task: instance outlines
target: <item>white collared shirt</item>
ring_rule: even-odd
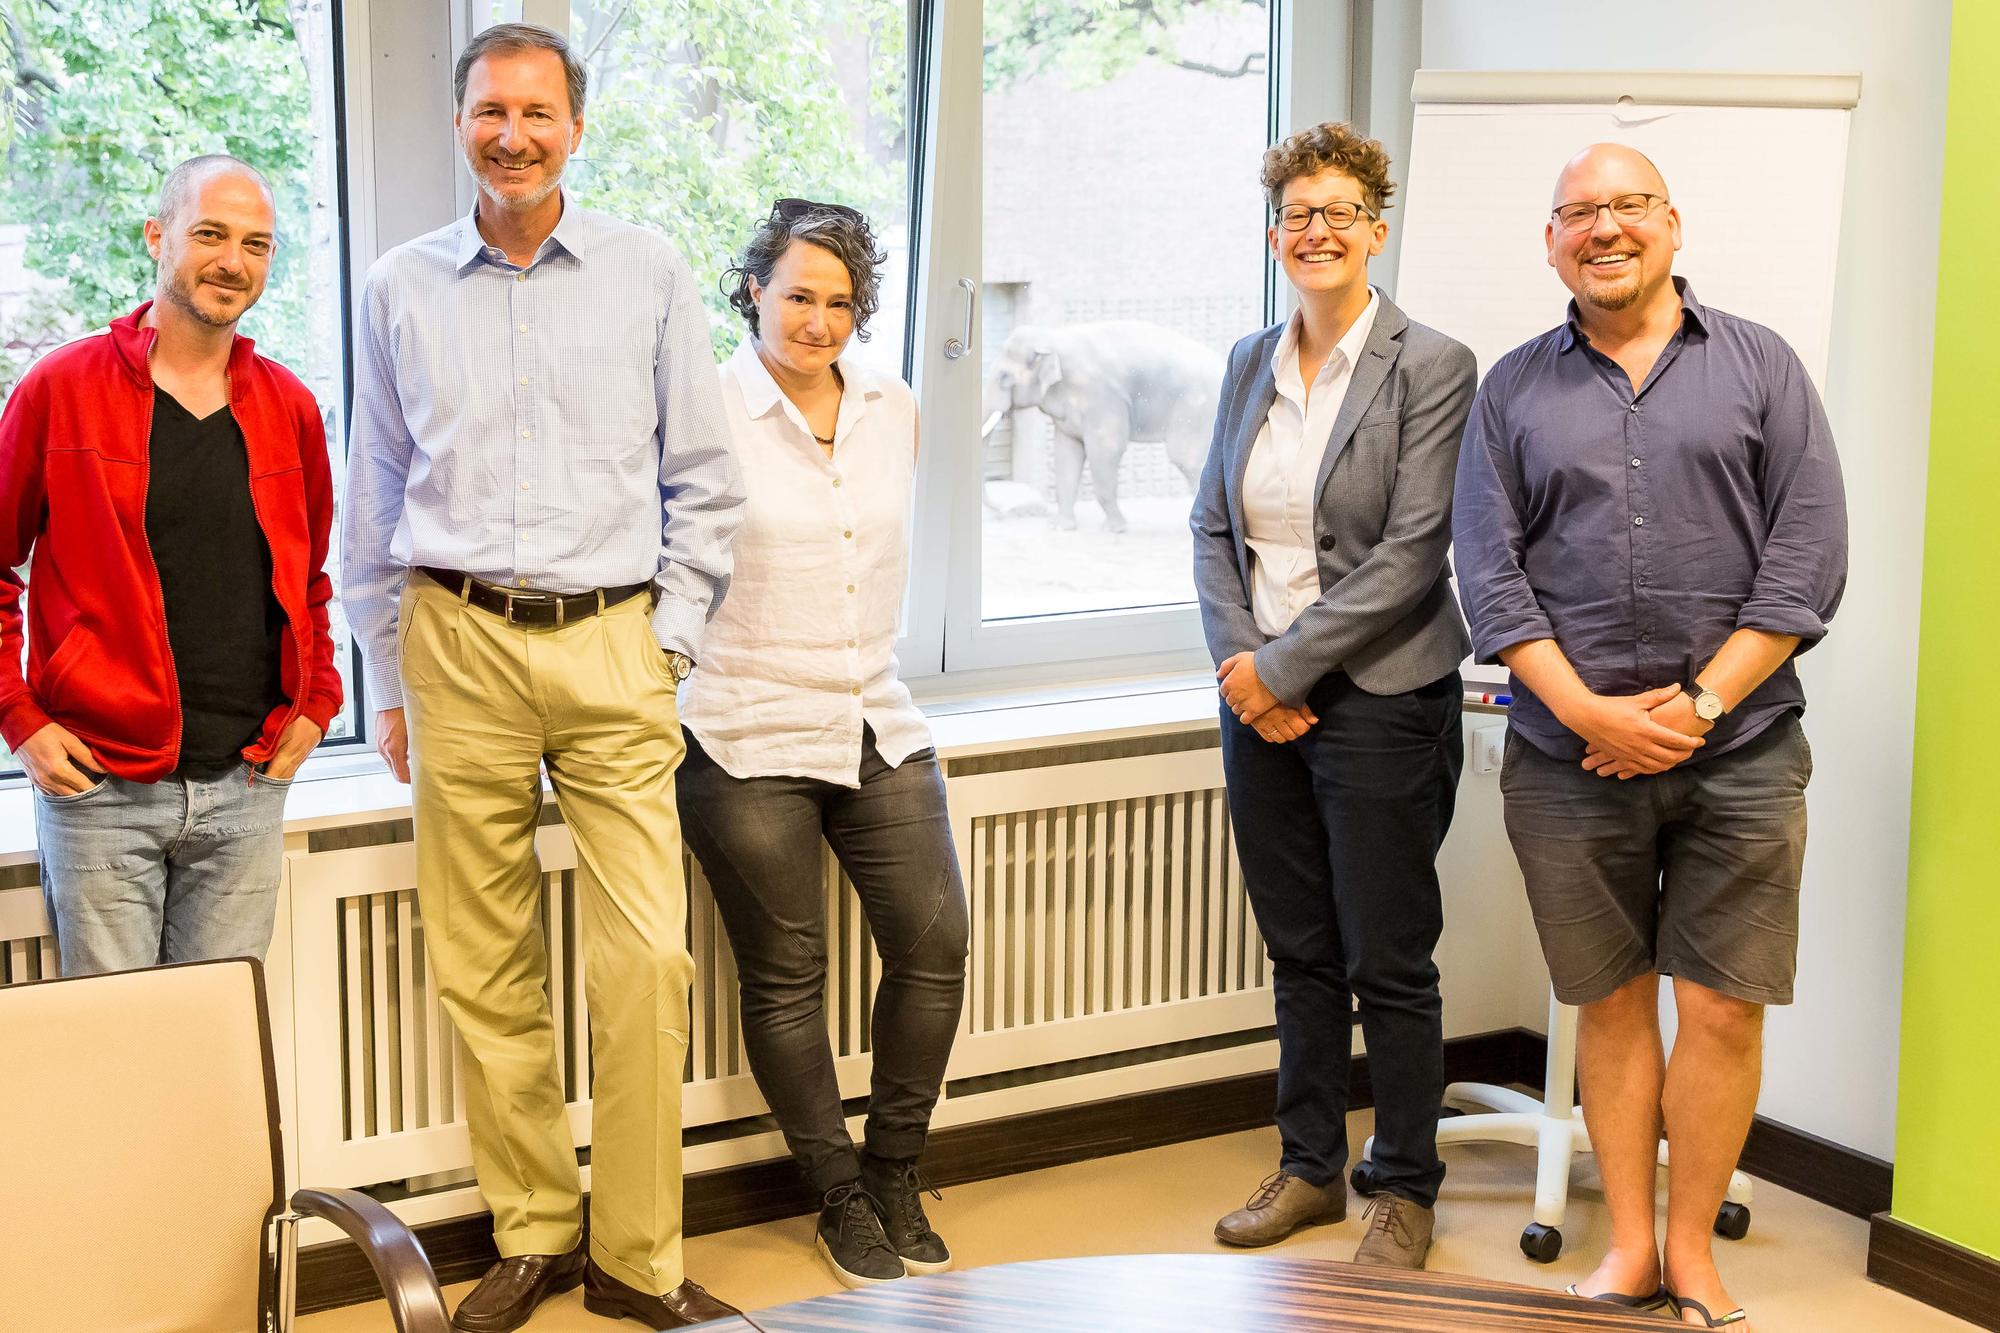
[[[1251,606],[1258,629],[1275,639],[1321,595],[1314,525],[1319,467],[1381,302],[1371,287],[1368,304],[1340,340],[1317,375],[1309,399],[1301,377],[1298,350],[1302,315],[1295,312],[1280,337],[1271,360],[1278,393],[1247,459],[1242,490],[1246,543],[1252,554]]]
[[[734,572],[726,597],[707,629],[698,666],[679,691],[680,718],[714,760],[733,777],[798,776],[858,787],[864,721],[873,730],[878,751],[891,767],[932,744],[927,722],[898,678],[894,648],[907,576],[909,525],[916,457],[916,402],[908,385],[841,357],[843,387],[830,459],[747,339],[719,369],[723,403],[747,494],[744,525],[733,546]]]

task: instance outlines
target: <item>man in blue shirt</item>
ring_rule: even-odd
[[[1845,583],[1847,523],[1839,467],[1820,400],[1795,353],[1770,329],[1702,306],[1671,270],[1681,219],[1654,164],[1631,148],[1603,143],[1580,152],[1560,175],[1546,232],[1549,260],[1574,296],[1565,323],[1501,358],[1480,388],[1459,465],[1453,528],[1461,591],[1478,659],[1507,664],[1514,694],[1502,784],[1507,821],[1558,997],[1581,1007],[1578,1081],[1613,1223],[1610,1251],[1579,1292],[1648,1308],[1672,1298],[1684,1321],[1716,1327],[1735,1312],[1713,1263],[1710,1231],[1757,1105],[1764,1005],[1791,1002],[1810,752],[1798,722],[1805,701],[1792,659],[1822,638]],[[1655,1158],[1663,1120],[1672,1148],[1665,1250],[1654,1230]],[[1655,975],[1672,975],[1679,1025],[1671,1063],[1663,1058]]]
[[[680,1091],[690,1023],[685,884],[673,778],[683,752],[674,699],[727,582],[742,503],[695,277],[662,237],[576,207],[559,182],[582,133],[586,68],[558,34],[528,25],[500,25],[473,38],[456,64],[456,128],[479,193],[473,214],[389,252],[371,269],[363,299],[344,532],[347,608],[365,653],[380,750],[398,778],[412,782],[419,904],[443,1004],[464,1042],[464,1094],[476,1168],[502,1257],[454,1315],[463,1333],[498,1333],[521,1326],[548,1295],[583,1284],[589,1309],[671,1328],[734,1312],[684,1277],[681,1255]],[[544,767],[573,836],[593,1057],[591,1226],[587,1236],[548,999],[537,833]]]

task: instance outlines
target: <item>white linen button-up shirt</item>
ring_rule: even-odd
[[[1302,315],[1295,312],[1274,349],[1272,363],[1277,395],[1247,459],[1243,483],[1245,541],[1253,556],[1251,607],[1258,628],[1273,639],[1283,634],[1297,617],[1321,596],[1314,524],[1318,470],[1351,381],[1353,369],[1368,339],[1379,307],[1379,297],[1371,287],[1368,304],[1340,340],[1317,375],[1309,399],[1301,377],[1298,350]]]
[[[844,385],[830,459],[747,339],[719,369],[724,407],[747,492],[744,526],[735,540],[731,590],[707,630],[700,662],[679,693],[680,719],[717,763],[733,777],[800,776],[852,788],[858,786],[863,723],[872,728],[878,753],[892,767],[932,744],[927,722],[900,680],[894,650],[907,574],[909,527],[916,459],[916,402],[908,385],[843,358],[838,362]]]

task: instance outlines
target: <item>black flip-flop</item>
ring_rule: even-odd
[[[1677,1318],[1681,1311],[1691,1309],[1703,1320],[1702,1326],[1711,1329],[1729,1326],[1747,1321],[1747,1312],[1740,1307],[1718,1318],[1711,1314],[1705,1305],[1694,1299],[1677,1296],[1670,1292],[1665,1292],[1668,1302],[1675,1308]]]
[[[1649,1311],[1672,1305],[1672,1299],[1664,1286],[1658,1287],[1652,1294],[1636,1295],[1608,1291],[1588,1298],[1579,1292],[1573,1283],[1565,1288],[1566,1294],[1583,1299],[1608,1303],[1621,1307],[1642,1311]]]

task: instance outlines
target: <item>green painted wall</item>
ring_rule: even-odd
[[[2000,650],[2000,417],[1993,391],[2000,368],[2000,99],[1993,78],[2000,65],[2000,6],[1985,0],[1960,0],[1954,7],[1929,466],[1893,1215],[1916,1227],[1993,1257],[2000,1257],[2000,836],[2000,749],[1982,721],[1990,716]]]

